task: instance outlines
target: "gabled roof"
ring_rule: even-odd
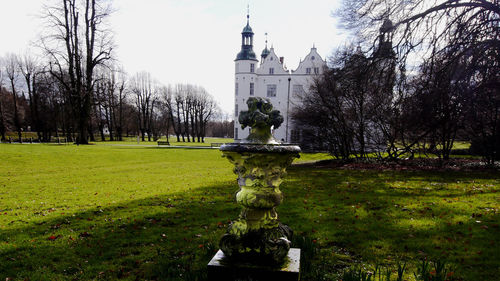
[[[306,68],[312,68],[317,67],[321,68],[325,66],[327,64],[326,63],[322,58],[317,51],[317,49],[313,46],[310,51],[308,55],[300,62],[297,68],[298,69],[292,70],[292,73],[299,74],[306,74]]]
[[[276,54],[273,47],[270,48],[269,53],[262,61],[257,71],[258,74],[262,74],[264,75],[269,74],[269,68],[274,68],[274,74],[288,74],[288,72],[284,67],[284,66],[280,61],[279,57]]]

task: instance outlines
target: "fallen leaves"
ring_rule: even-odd
[[[87,232],[83,232],[79,234],[80,239],[81,238],[85,238],[93,236],[89,233]]]
[[[63,236],[59,235],[56,236],[52,235],[47,238],[49,241],[53,241]]]

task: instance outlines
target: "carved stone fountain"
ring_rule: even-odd
[[[288,226],[281,223],[278,219],[276,208],[282,201],[283,195],[279,187],[286,172],[286,168],[291,165],[293,159],[299,157],[300,147],[293,145],[279,144],[273,137],[271,133],[271,127],[278,128],[284,120],[279,111],[273,109],[271,102],[267,99],[251,97],[247,100],[248,110],[240,112],[239,121],[243,128],[251,127],[250,135],[240,143],[234,143],[223,145],[220,149],[225,157],[234,165],[234,172],[238,177],[239,190],[236,195],[236,201],[242,208],[239,217],[230,224],[226,233],[221,239],[219,245],[226,259],[230,261],[241,261],[253,264],[262,264],[280,267],[287,262],[287,256],[291,245],[292,231]]]

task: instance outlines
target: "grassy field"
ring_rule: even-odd
[[[204,142],[187,142],[187,138],[185,142],[181,141],[177,143],[177,139],[174,135],[174,137],[169,137],[168,140],[171,146],[211,146],[211,143],[228,143],[233,142],[233,138],[218,138],[206,137]],[[147,141],[147,137],[143,142],[141,138],[138,144],[137,137],[124,137],[123,141],[99,141],[99,138],[96,138],[97,142],[93,142],[93,144],[103,145],[107,145],[111,144],[113,145],[117,144],[126,145],[157,145],[157,141],[166,141],[167,139],[166,137],[162,137],[156,141]]]
[[[217,150],[195,149],[167,149],[155,147],[130,146],[18,145],[0,144],[0,270],[0,280],[70,280],[129,279],[192,280],[203,275],[206,264],[217,249],[218,239],[224,232],[230,220],[237,217],[240,208],[234,203],[234,194],[237,188],[231,165]],[[318,252],[307,261],[308,265],[302,280],[336,280],[339,270],[355,264],[371,266],[377,264],[393,265],[398,261],[414,261],[426,257],[431,260],[446,260],[463,280],[500,280],[500,228],[499,201],[500,179],[498,174],[487,172],[444,172],[346,170],[293,166],[282,186],[285,198],[278,210],[282,221],[290,225],[299,237],[305,237]],[[327,158],[324,154],[304,154],[300,160],[306,162]],[[414,268],[410,263],[406,280],[412,280]]]

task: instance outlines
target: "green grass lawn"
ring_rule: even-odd
[[[201,276],[230,220],[237,217],[240,209],[233,200],[237,187],[231,164],[216,150],[190,149],[169,149],[134,146],[16,145],[0,144],[0,269],[0,280],[72,280],[125,279],[194,280],[195,276]],[[303,280],[319,279],[334,280],[339,269],[361,262],[372,267],[375,263],[392,264],[399,260],[417,260],[424,257],[434,260],[447,260],[464,280],[499,280],[500,260],[499,236],[500,179],[497,174],[485,172],[439,172],[343,170],[293,166],[282,186],[285,198],[278,210],[282,221],[292,227],[297,235],[307,237],[318,251],[310,260],[310,268],[303,274]],[[322,154],[306,155],[301,156],[301,162],[329,158]],[[410,266],[407,280],[411,280],[414,268]]]
[[[195,141],[187,142],[187,137],[183,143],[182,137],[178,143],[176,136],[172,137],[172,136],[167,139],[171,146],[211,146],[211,143],[229,143],[235,141],[231,138],[220,138],[206,137],[204,142],[199,142]],[[127,145],[157,145],[157,141],[167,141],[166,137],[163,137],[156,141],[147,141],[147,137],[143,142],[141,138],[138,144],[137,137],[124,137],[122,141],[99,141],[100,138],[96,138],[97,141],[92,143],[100,145],[107,145],[111,144],[116,145],[116,144]]]

